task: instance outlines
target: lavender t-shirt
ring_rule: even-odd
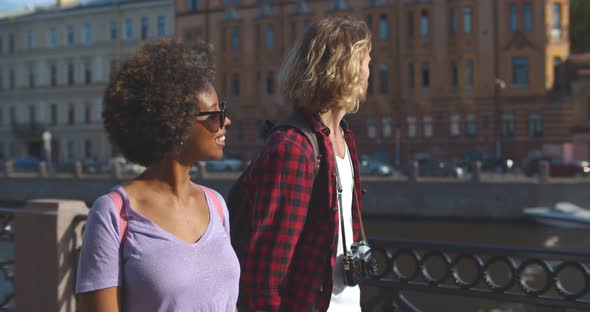
[[[106,194],[95,201],[89,213],[78,266],[76,293],[92,291],[116,286],[123,287],[123,311],[236,311],[240,270],[238,261],[229,239],[229,220],[227,207],[221,195],[215,192],[223,206],[224,225],[211,198],[207,197],[210,219],[207,229],[195,244],[187,243],[161,228],[149,219],[133,210],[123,187],[115,187],[123,197],[123,207],[128,217],[127,233],[121,254],[117,215],[113,202]]]

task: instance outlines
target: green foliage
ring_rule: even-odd
[[[571,52],[574,53],[579,53],[590,52],[590,0],[570,0],[570,30]]]

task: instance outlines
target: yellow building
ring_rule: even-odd
[[[106,161],[115,153],[109,144],[102,126],[102,96],[110,75],[125,58],[144,41],[160,37],[172,36],[174,29],[174,9],[172,0],[99,1],[94,4],[81,5],[74,0],[61,0],[55,5],[17,16],[11,16],[0,19],[0,159],[12,159],[30,156],[45,157],[42,134],[47,131],[51,136],[51,158],[60,164],[76,159],[93,158],[99,161]]]

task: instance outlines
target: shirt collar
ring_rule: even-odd
[[[313,113],[307,110],[303,109],[300,108],[301,113],[305,115],[310,121],[311,124],[315,132],[321,132],[325,134],[325,135],[329,135],[330,134],[330,130],[328,126],[324,124],[320,117],[318,113]],[[340,123],[340,125],[346,135],[349,131],[349,126],[347,121],[343,118]]]

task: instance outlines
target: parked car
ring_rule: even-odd
[[[240,171],[244,169],[244,162],[238,159],[229,158],[224,156],[221,160],[217,160],[207,161],[205,166],[207,171]]]
[[[420,158],[415,160],[418,162],[418,172],[419,176],[428,177],[462,177],[465,172],[462,168],[455,165],[456,164],[448,163],[443,161],[430,158]],[[407,163],[404,167],[403,171],[405,175],[409,176],[411,168],[411,163]]]
[[[365,155],[359,156],[359,165],[360,175],[365,175],[390,176],[393,175],[395,171],[392,166],[384,163],[375,159],[370,158]]]
[[[83,173],[97,173],[101,170],[101,166],[99,164],[95,159],[91,158],[85,158],[80,160],[81,165]],[[75,166],[76,160],[66,160],[59,162],[56,166],[56,170],[64,172],[73,172]]]
[[[515,169],[515,163],[512,159],[499,157],[492,155],[480,152],[474,151],[476,152],[466,152],[459,154],[456,162],[457,166],[461,167],[468,172],[472,172],[471,171],[476,161],[480,161],[482,171],[494,172],[499,173],[506,173],[514,169]]]
[[[41,161],[39,158],[32,156],[28,156],[23,158],[14,160],[13,162],[13,166],[14,170],[19,171],[34,171],[38,170]]]
[[[526,176],[534,176],[540,174],[540,161],[547,161],[549,164],[549,170],[550,176],[560,177],[586,176],[590,175],[590,165],[587,161],[565,160],[558,156],[550,155],[538,155],[529,158],[523,162],[523,171]]]

